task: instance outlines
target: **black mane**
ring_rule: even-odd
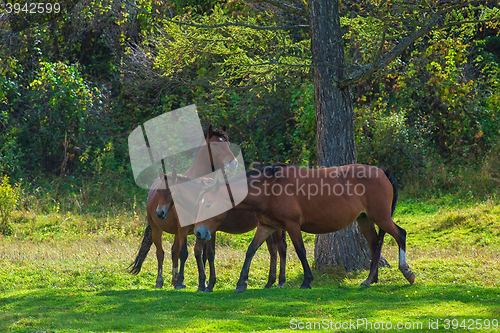
[[[229,137],[227,132],[221,129],[213,129],[213,135],[219,137],[220,137],[226,140],[227,141]]]

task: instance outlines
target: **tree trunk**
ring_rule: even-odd
[[[338,4],[338,0],[309,0],[308,4],[312,54],[314,69],[313,77],[314,81],[314,103],[316,123],[316,131],[318,166],[327,167],[356,163],[356,151],[354,137],[353,103],[350,88],[339,89],[337,84],[344,76],[345,60]],[[316,236],[315,247],[315,265],[317,269],[333,266],[343,265],[347,272],[358,269],[368,269],[371,257],[371,253],[367,242],[359,229],[356,221],[351,226],[338,232]]]

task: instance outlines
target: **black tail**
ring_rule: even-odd
[[[139,252],[133,263],[128,267],[130,273],[134,275],[137,275],[140,271],[143,263],[150,249],[153,242],[152,239],[152,230],[150,226],[148,225],[145,231],[144,235]]]
[[[391,216],[393,216],[394,212],[395,211],[398,198],[397,180],[396,179],[389,170],[384,168],[385,169],[382,169],[387,177],[391,183],[393,188],[393,199],[391,209]]]

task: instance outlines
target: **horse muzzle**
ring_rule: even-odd
[[[165,219],[167,215],[168,209],[167,210],[166,205],[165,205],[160,208],[162,209],[157,209],[156,212],[157,217],[161,219]]]
[[[238,166],[238,161],[235,159],[234,159],[229,162],[230,163],[225,164],[225,167],[227,171],[231,172],[236,170]]]
[[[211,238],[210,232],[208,228],[207,227],[202,225],[202,226],[197,227],[194,232],[195,235],[198,239],[203,240],[210,240]]]

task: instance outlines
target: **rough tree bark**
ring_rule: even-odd
[[[317,130],[316,131],[318,162],[319,167],[328,167],[356,163],[356,151],[354,135],[353,98],[349,87],[339,88],[338,83],[345,79],[345,63],[344,52],[338,5],[338,1],[326,0],[309,0],[308,5],[312,55],[314,68],[313,76],[314,86],[314,105]],[[371,253],[369,247],[356,222],[347,228],[338,232],[316,236],[315,245],[315,263],[317,270],[325,267],[343,265],[347,272],[358,269],[367,269],[371,259]]]

